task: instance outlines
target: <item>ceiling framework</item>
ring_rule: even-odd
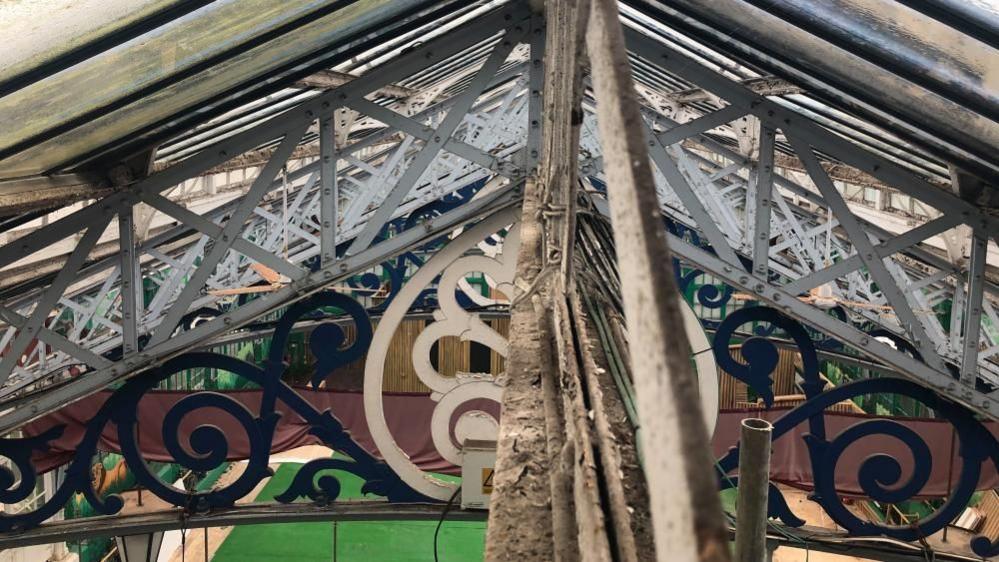
[[[125,261],[103,259],[77,271],[89,247],[70,254],[59,278],[5,300],[3,345],[22,350],[0,361],[8,399],[42,380],[53,382],[73,362],[115,375],[71,383],[51,404],[78,397],[180,350],[169,335],[183,316],[217,299],[201,290],[246,286],[259,279],[247,263],[258,262],[292,279],[292,287],[315,275],[303,266],[322,254],[322,267],[334,269],[333,240],[351,240],[346,257],[363,252],[386,222],[477,180],[495,177],[514,183],[523,177],[522,163],[526,121],[525,53],[510,46],[494,60],[482,59],[491,41],[480,34],[458,32],[447,51],[436,50],[430,60],[413,52],[376,75],[363,76],[173,164],[127,190],[33,232],[0,249],[4,267],[79,231],[96,241],[104,229],[92,225],[117,213],[129,221],[129,208],[140,202],[176,220],[179,225],[128,249],[131,228],[122,228]],[[999,231],[996,219],[895,164],[831,134],[741,84],[726,78],[633,28],[627,34],[642,95],[659,195],[666,215],[698,231],[725,264],[716,275],[764,299],[757,287],[773,288],[787,307],[813,311],[812,326],[846,338],[846,343],[965,402],[980,412],[997,411],[991,391],[999,381],[997,333],[981,325],[996,325],[999,290],[985,279],[986,233]],[[828,157],[850,165],[934,209],[937,217],[905,232],[891,232],[872,223],[845,202],[823,169]],[[162,194],[172,186],[249,152],[262,154],[255,181],[240,188],[244,196],[198,215]],[[476,66],[463,66],[435,79],[438,93],[462,82],[473,90],[453,90],[454,96],[374,102],[364,96],[426,67],[454,65],[471,57],[491,66],[479,75]],[[925,365],[856,330],[840,331],[843,323],[798,298],[823,285],[849,314],[848,325],[865,322],[914,342]],[[286,166],[296,146],[312,146],[319,126],[336,129],[340,107],[356,113],[347,145],[320,147],[321,159],[307,155]],[[124,310],[137,296],[105,302],[97,296],[115,293],[122,270],[154,279],[160,288],[145,310]],[[965,269],[918,245],[943,233],[974,234]],[[581,175],[600,180],[602,163],[590,101],[582,138]],[[681,80],[697,86],[714,100],[697,110],[684,105],[662,114],[669,84]],[[790,154],[808,171],[804,182],[772,163]],[[948,299],[954,303],[951,325],[943,325],[933,308]],[[134,352],[112,363],[104,356],[121,345],[123,336]],[[54,312],[65,324],[59,334],[42,324]],[[218,335],[227,326],[221,318],[203,333]],[[149,338],[141,357],[135,348],[139,335]],[[980,346],[966,345],[963,334],[977,334]],[[335,175],[327,165],[324,178],[322,162],[339,161]],[[327,107],[334,109],[321,122],[314,118]],[[164,245],[189,235],[188,245]],[[41,344],[27,348],[35,329]],[[14,417],[21,423],[32,416],[26,412]],[[149,273],[167,270],[164,279]]]
[[[239,330],[331,287],[340,287],[407,251],[458,259],[466,246],[439,253],[429,242],[473,229],[492,232],[516,220],[527,187],[539,177],[541,146],[537,17],[522,3],[407,2],[396,39],[370,31],[271,68],[255,86],[198,101],[198,108],[56,161],[26,157],[70,130],[60,125],[3,148],[16,168],[39,172],[33,179],[0,185],[0,200],[40,181],[87,183],[89,165],[145,155],[149,169],[99,184],[101,191],[60,195],[44,204],[88,197],[40,219],[35,214],[9,223],[0,254],[0,273],[18,274],[0,286],[0,434],[5,434],[72,402],[179,361],[191,349],[233,337]],[[624,2],[619,6],[642,122],[633,134],[643,139],[671,253],[686,265],[711,275],[723,286],[717,299],[763,303],[820,334],[859,357],[990,419],[999,418],[999,287],[988,277],[999,264],[999,218],[974,202],[992,197],[987,171],[999,166],[980,150],[988,138],[968,139],[936,122],[922,134],[916,107],[881,121],[838,100],[796,71],[772,72],[757,61],[781,64],[711,34],[720,12],[690,20],[704,3]],[[599,129],[600,101],[590,76],[580,77],[582,100],[579,115],[563,107],[579,130],[578,162],[570,162],[599,215],[609,216],[607,162]],[[849,195],[870,184],[903,195],[927,212],[920,220],[889,221]],[[564,254],[574,224],[559,214],[576,202],[562,189],[537,213],[555,225],[545,240]],[[981,109],[989,101],[970,89],[964,97],[939,94],[941,106],[963,101]],[[251,299],[222,295],[266,283],[272,284]],[[274,270],[282,280],[266,280],[258,266]],[[564,180],[548,166],[546,184]],[[793,17],[794,1],[781,3]]]

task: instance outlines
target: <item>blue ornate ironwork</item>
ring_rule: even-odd
[[[992,433],[967,410],[942,398],[929,389],[903,379],[891,378],[867,379],[823,390],[825,384],[819,374],[815,345],[803,327],[795,321],[768,307],[748,307],[731,314],[719,327],[714,343],[715,358],[725,370],[754,389],[770,407],[773,400],[770,377],[777,365],[778,353],[774,344],[762,337],[752,337],[743,342],[742,353],[745,364],[737,362],[730,354],[728,345],[737,328],[749,322],[764,322],[780,328],[794,340],[802,357],[803,388],[807,400],[774,421],[773,440],[777,441],[801,423],[809,424],[806,437],[814,483],[813,500],[819,503],[835,522],[854,536],[883,535],[906,541],[918,540],[937,532],[961,513],[975,492],[984,463],[990,461],[999,467],[999,445]],[[914,459],[913,470],[903,482],[903,466],[894,458],[884,454],[870,455],[859,467],[857,481],[866,496],[878,502],[897,503],[915,498],[929,480],[933,461],[929,446],[919,435],[905,425],[889,419],[862,420],[829,439],[824,422],[824,411],[835,404],[860,396],[873,394],[893,394],[909,397],[922,403],[952,425],[960,445],[961,470],[946,502],[930,515],[908,526],[884,525],[860,519],[844,506],[835,488],[836,468],[843,454],[853,443],[873,435],[888,436],[904,444]],[[769,514],[793,527],[805,523],[792,513],[776,488],[771,485]],[[722,489],[734,486],[734,479],[726,475],[738,467],[738,446],[717,461]],[[983,557],[999,555],[999,546],[981,535],[971,541],[972,551]],[[894,335],[875,334],[892,338],[903,352],[911,350]]]
[[[303,465],[289,487],[274,498],[280,502],[291,502],[303,496],[323,505],[336,499],[341,487],[333,474],[320,474],[330,468],[353,473],[365,481],[362,491],[386,497],[390,501],[432,501],[409,488],[387,466],[356,443],[331,411],[318,411],[281,378],[286,366],[282,359],[294,323],[320,309],[334,307],[349,315],[357,328],[355,341],[344,350],[344,332],[332,320],[314,328],[309,347],[318,360],[313,385],[318,385],[329,372],[364,355],[371,341],[372,328],[365,308],[345,295],[322,292],[289,308],[276,325],[268,357],[262,368],[235,358],[211,352],[187,353],[128,381],[110,396],[91,420],[60,485],[49,500],[35,510],[12,515],[0,513],[0,531],[21,530],[35,526],[58,512],[74,493],[82,492],[98,513],[110,515],[120,511],[124,503],[119,496],[98,497],[90,477],[90,466],[100,438],[108,423],[115,424],[123,455],[138,484],[173,505],[198,512],[230,506],[251,491],[261,480],[271,474],[268,463],[273,435],[280,415],[274,407],[280,401],[309,424],[310,432],[331,448],[350,458],[316,459]],[[256,414],[227,394],[206,391],[189,394],[175,404],[164,416],[161,429],[166,448],[175,463],[195,471],[208,471],[222,464],[228,457],[229,439],[218,427],[204,424],[187,433],[185,443],[180,427],[191,413],[208,408],[220,410],[237,422],[248,438],[250,449],[245,470],[235,481],[220,489],[190,494],[158,479],[143,458],[137,442],[137,409],[141,398],[174,373],[199,368],[224,370],[246,379],[262,388],[261,406]],[[60,436],[64,427],[60,425],[32,438],[0,439],[0,455],[10,460],[12,467],[0,465],[0,501],[14,504],[28,497],[39,477],[31,461],[32,451],[48,449],[48,443]]]

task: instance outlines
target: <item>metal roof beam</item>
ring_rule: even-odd
[[[358,75],[330,70],[323,70],[301,79],[295,82],[294,86],[301,88],[315,88],[325,90],[336,88],[358,78]],[[376,95],[395,98],[407,98],[417,93],[415,90],[394,84],[390,84],[380,88],[374,92]]]
[[[743,80],[741,84],[759,95],[772,96],[797,94],[804,93],[804,89],[786,80],[776,77],[762,77]],[[700,88],[692,88],[665,95],[665,97],[680,104],[686,104],[698,102],[709,101],[715,98],[710,93]]]

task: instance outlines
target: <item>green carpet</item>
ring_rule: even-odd
[[[336,549],[334,554],[334,523],[303,523],[242,526],[235,527],[212,558],[214,562],[320,561],[355,562],[389,561],[396,562],[433,562],[433,536],[436,522],[392,521],[374,521],[370,522],[347,522],[335,524]],[[485,536],[485,522],[444,522],[438,542],[438,554],[441,562],[469,562],[482,560]],[[284,463],[255,499],[256,503],[273,501],[273,496],[286,489],[301,465],[293,463]],[[354,475],[334,470],[341,483],[342,489],[338,502],[363,498],[359,490],[364,481]],[[440,476],[445,479],[458,480],[452,477]]]

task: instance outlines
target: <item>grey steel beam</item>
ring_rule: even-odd
[[[394,111],[362,98],[350,102],[350,107],[363,114],[373,118],[402,132],[427,143],[433,143],[435,135],[443,136],[440,131],[424,125],[408,117],[401,115]],[[482,150],[462,141],[449,137],[443,143],[441,149],[459,156],[484,168],[492,170],[503,175],[508,175],[498,159]]]
[[[25,350],[43,326],[44,322],[69,285],[76,279],[76,274],[111,220],[112,211],[109,207],[97,221],[88,228],[65,264],[41,298],[27,320],[21,325],[18,333],[0,360],[0,386],[6,381]]]
[[[872,337],[850,324],[837,320],[824,311],[798,299],[796,294],[789,293],[782,288],[770,285],[767,279],[732,268],[729,264],[701,248],[694,246],[675,236],[669,235],[670,246],[675,255],[694,264],[699,268],[717,277],[737,290],[749,292],[756,298],[773,306],[799,320],[838,339],[870,357],[882,361],[904,377],[929,387],[965,405],[970,409],[992,419],[999,417],[999,395],[981,393],[963,385],[959,389],[959,381],[948,372],[938,370]]]
[[[143,202],[207,236],[211,239],[222,239],[226,235],[223,228],[212,221],[170,200],[159,194],[142,194],[141,198]],[[300,279],[305,273],[303,269],[263,249],[241,236],[237,236],[232,241],[231,248],[249,258],[293,279]]]
[[[134,208],[131,204],[121,210],[118,215],[120,274],[120,287],[122,334],[122,357],[130,356],[138,351],[138,318],[141,314],[141,286],[139,264],[136,248],[134,220]]]
[[[745,115],[746,111],[740,107],[730,105],[718,110],[707,113],[684,123],[675,125],[657,136],[658,141],[665,146],[669,146],[691,137],[705,133],[715,128],[729,123]]]
[[[885,70],[782,20],[771,11],[758,8],[743,0],[717,0],[705,3],[692,0],[672,0],[669,5],[731,35],[748,38],[753,42],[768,45],[769,52],[779,54],[774,58],[808,74],[821,76],[826,83],[833,83],[843,90],[857,93],[855,97],[882,108],[888,106],[911,123],[916,123],[945,141],[987,160],[999,141],[999,134],[991,120],[935,93],[915,85],[903,78]]]
[[[445,38],[439,38],[401,55],[390,64],[368,73],[336,89],[316,97],[296,107],[202,151],[163,171],[153,174],[133,186],[133,192],[155,191],[160,192],[217,165],[274,139],[279,131],[311,122],[320,111],[368,94],[386,84],[400,80],[434,63],[461,51],[509,25],[513,21],[528,16],[520,6],[500,9],[477,20],[476,25],[459,28]],[[104,198],[97,204],[86,207],[18,240],[18,244],[0,245],[0,268],[43,248],[64,237],[64,233],[80,231],[102,213],[126,203],[127,194],[117,193]]]
[[[753,192],[755,209],[752,245],[753,251],[753,267],[756,274],[764,277],[768,276],[771,221],[771,203],[774,196],[773,184],[774,172],[773,168],[775,137],[775,130],[760,123],[760,134],[759,160],[756,165],[751,181],[754,181]],[[778,192],[777,197],[782,197]]]
[[[515,186],[508,186],[490,195],[471,201],[438,217],[422,222],[419,228],[412,228],[375,245],[354,256],[349,256],[268,294],[156,345],[150,344],[131,360],[118,362],[104,368],[93,371],[24,401],[22,405],[0,415],[0,434],[4,434],[45,413],[99,391],[110,384],[157,365],[188,350],[193,346],[240,327],[264,314],[302,299],[328,286],[345,280],[357,273],[371,268],[415,245],[420,245],[471,220],[496,212],[510,212],[511,223],[517,214],[510,207],[519,199]]]
[[[888,258],[894,254],[905,251],[915,245],[925,240],[952,228],[961,222],[958,216],[951,215],[943,215],[902,234],[890,238],[872,247],[874,254],[880,259]],[[864,262],[858,253],[827,267],[816,271],[792,281],[784,286],[785,290],[793,294],[804,292],[826,283],[831,282],[863,267]]]
[[[962,356],[960,378],[962,383],[974,387],[978,371],[978,360],[983,310],[983,290],[988,241],[983,232],[975,228],[972,233],[971,252],[968,264],[968,288],[965,301],[966,305],[964,315],[964,346]]]
[[[204,258],[179,295],[173,302],[168,312],[149,342],[148,346],[154,346],[167,340],[172,334],[178,322],[188,311],[190,305],[203,288],[205,283],[233,244],[241,235],[247,220],[260,200],[270,189],[270,185],[309,126],[308,122],[284,130],[283,139],[271,159],[263,168],[240,203],[234,211],[211,250]]]
[[[321,193],[320,215],[321,229],[320,233],[321,253],[321,267],[331,266],[336,259],[336,243],[339,214],[338,207],[339,197],[337,173],[338,159],[335,153],[335,142],[336,126],[333,112],[320,116],[319,124],[320,172]]]
[[[793,134],[813,147],[910,195],[943,212],[955,212],[961,214],[967,223],[982,227],[989,232],[999,232],[999,218],[993,217],[958,197],[939,188],[889,160],[843,140],[840,136],[791,111],[756,94],[738,83],[723,76],[674,49],[633,30],[626,30],[629,48],[638,55],[686,79],[757,116],[760,120],[770,126]]]
[[[910,337],[910,341],[919,348],[925,360],[941,371],[945,369],[942,361],[920,320],[915,315],[910,304],[881,257],[877,256],[868,234],[861,226],[824,170],[809,145],[794,135],[785,131],[786,136],[806,168],[810,177],[822,194],[832,213],[839,221],[841,226],[845,229],[864,264],[900,320],[902,326]]]
[[[725,235],[718,226],[696,194],[672,157],[668,152],[665,145],[643,119],[641,125],[645,131],[651,150],[647,150],[656,166],[664,176],[668,185],[676,194],[688,212],[719,254],[733,265],[739,266],[740,262]],[[698,134],[697,130],[690,130],[690,135]]]
[[[460,124],[466,114],[507,57],[522,34],[508,30],[478,72],[466,91],[448,112],[447,116],[436,129],[433,137],[427,141],[371,217],[360,234],[357,235],[347,251],[348,255],[356,254],[366,248],[388,220],[392,212],[409,192]]]

